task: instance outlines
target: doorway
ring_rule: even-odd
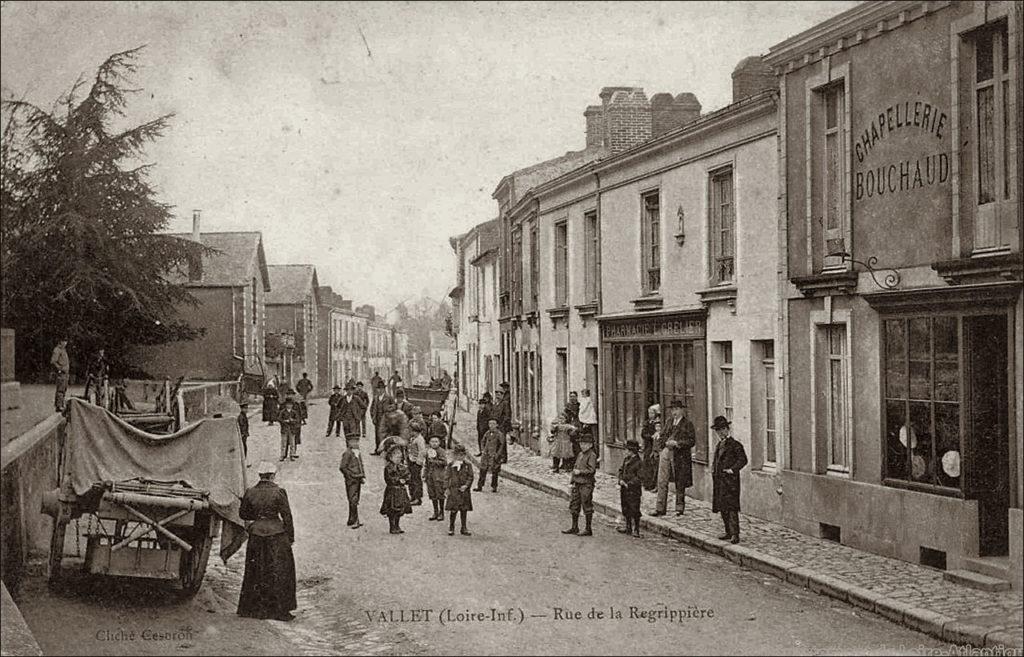
[[[981,556],[1007,555],[1008,551],[1008,510],[1010,503],[1008,354],[1008,323],[1006,314],[965,317],[969,396],[969,415],[966,421],[966,447],[970,452],[970,461],[973,465],[967,491],[968,498],[979,500],[979,547]]]

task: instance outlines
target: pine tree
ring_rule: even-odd
[[[22,100],[3,101],[2,174],[2,220],[0,226],[3,325],[16,329],[19,376],[46,371],[51,348],[62,334],[71,339],[71,353],[80,374],[82,362],[97,348],[105,346],[116,370],[131,346],[194,338],[199,332],[172,318],[178,305],[197,302],[171,275],[206,250],[200,245],[159,233],[167,228],[172,208],[158,200],[147,176],[152,164],[140,163],[145,146],[164,134],[172,115],[165,115],[124,130],[113,127],[124,120],[128,95],[140,90],[129,87],[141,48],[113,54],[100,67],[83,98],[86,82],[80,78],[49,112]]]

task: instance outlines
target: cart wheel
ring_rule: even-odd
[[[54,523],[51,535],[50,548],[48,567],[48,581],[51,586],[58,585],[62,579],[62,572],[61,567],[66,533],[68,524],[70,519],[62,504],[57,517],[54,519]]]
[[[206,571],[209,555],[212,547],[213,539],[209,532],[211,519],[209,515],[197,513],[193,533],[192,550],[183,555],[180,570],[180,579],[183,596],[193,596],[199,591]]]

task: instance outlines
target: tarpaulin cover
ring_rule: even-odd
[[[239,505],[246,488],[243,448],[235,417],[203,419],[169,435],[149,434],[131,425],[105,409],[73,398],[69,405],[68,439],[69,445],[68,467],[74,492],[81,497],[95,484],[104,481],[121,481],[139,478],[161,481],[182,481],[194,488],[208,491],[211,508],[223,519],[220,555],[225,560],[239,548],[245,539],[246,533],[239,515]]]

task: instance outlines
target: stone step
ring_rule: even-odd
[[[1010,590],[1010,583],[1006,580],[988,576],[967,570],[959,569],[961,570],[948,570],[943,573],[944,580],[976,589],[988,592],[1000,592]]]
[[[1010,560],[1008,556],[997,556],[995,557],[989,557],[967,558],[963,560],[964,569],[977,573],[998,579],[1009,580],[1010,566]]]

